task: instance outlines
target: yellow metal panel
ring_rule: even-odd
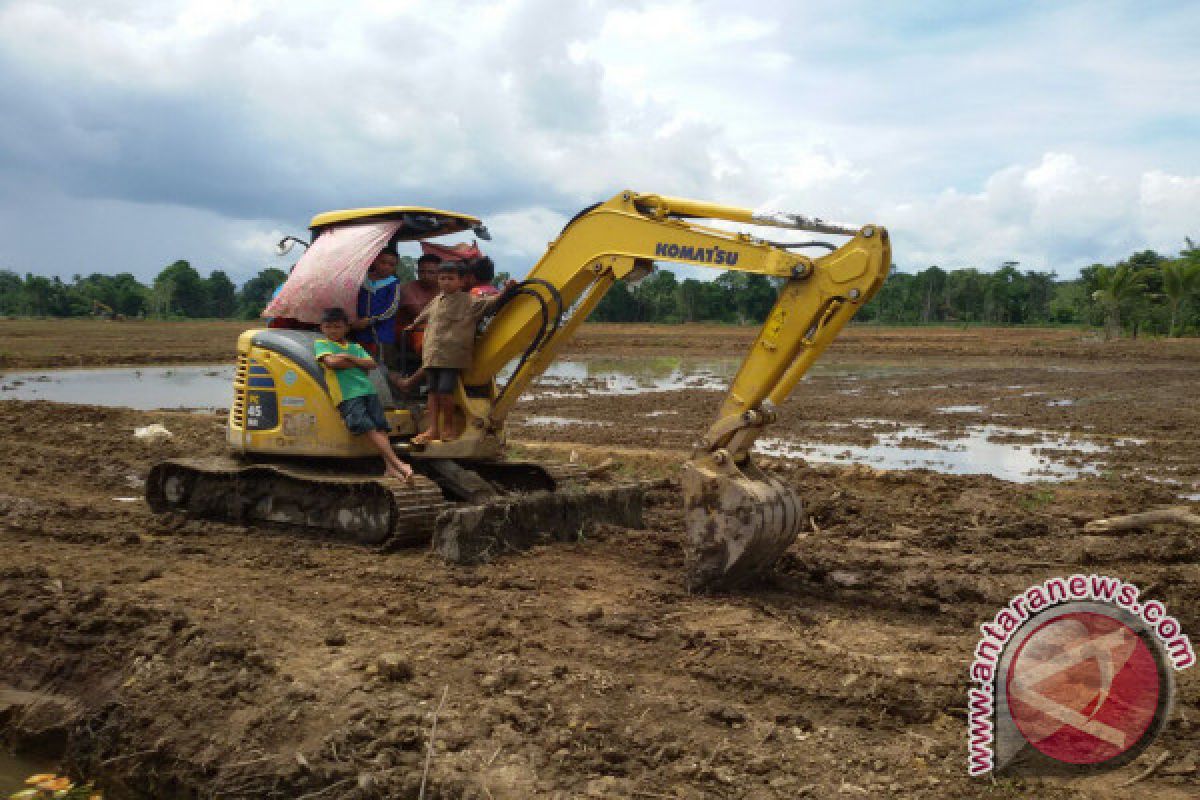
[[[365,436],[355,436],[350,433],[328,394],[308,372],[283,355],[252,345],[253,331],[248,331],[239,338],[239,354],[234,383],[234,401],[229,414],[227,441],[233,451],[266,454],[340,457],[366,457],[378,454]],[[416,429],[410,413],[403,410],[386,412],[394,433],[411,434]]]
[[[795,269],[808,264],[808,258],[776,249],[739,234],[696,226],[679,220],[650,219],[635,209],[633,195],[624,192],[574,221],[559,239],[555,240],[528,276],[551,282],[561,294],[565,308],[570,308],[601,272],[638,260],[682,263],[711,268],[756,273],[776,277],[791,277]],[[541,321],[538,303],[530,297],[518,296],[499,311],[477,343],[473,366],[462,376],[466,385],[484,385],[531,342]]]
[[[427,214],[444,218],[448,221],[453,221],[457,230],[464,230],[480,223],[479,219],[473,216],[456,212],[421,207],[403,206],[391,206],[329,211],[314,216],[309,224],[310,229],[325,227],[339,223],[348,222],[370,218],[396,216],[407,213]]]

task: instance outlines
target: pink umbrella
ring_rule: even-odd
[[[318,323],[324,309],[334,307],[344,308],[352,319],[356,318],[357,296],[369,266],[401,226],[400,220],[341,226],[324,231],[313,243],[296,264],[281,290],[260,316],[292,318],[307,323]]]

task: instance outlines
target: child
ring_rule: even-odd
[[[365,434],[385,460],[385,477],[410,482],[413,470],[396,455],[387,436],[389,429],[381,402],[365,370],[374,369],[376,365],[359,343],[348,342],[349,318],[342,308],[329,308],[322,313],[320,328],[325,337],[315,341],[314,348],[318,362],[324,367],[327,386],[332,400],[337,406],[350,432],[355,435]]]
[[[455,405],[453,395],[460,371],[471,365],[477,323],[512,293],[516,286],[516,281],[508,281],[502,294],[489,297],[473,296],[464,291],[467,269],[461,262],[441,262],[438,273],[438,282],[441,293],[418,316],[409,329],[424,323],[425,329],[422,357],[422,371],[428,376],[430,428],[412,439],[416,445],[458,436],[453,430]]]
[[[351,325],[351,338],[363,346],[372,357],[380,361],[391,370],[399,368],[396,358],[394,317],[399,309],[399,295],[400,285],[394,275],[399,258],[391,248],[385,248],[376,257],[370,266],[358,295],[357,308],[359,319]]]

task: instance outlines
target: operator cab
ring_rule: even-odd
[[[388,206],[328,211],[315,216],[310,220],[311,242],[288,235],[279,241],[276,249],[279,255],[285,255],[299,243],[306,249],[328,231],[363,224],[382,222],[399,222],[400,226],[391,239],[391,244],[419,241],[471,231],[478,239],[491,240],[491,235],[479,218],[463,213],[414,206]],[[314,324],[305,324],[285,317],[271,321],[269,329],[257,331],[249,344],[264,351],[279,353],[307,372],[321,389],[326,389],[323,371],[315,361],[313,342],[319,335]],[[368,373],[386,410],[402,408],[381,370],[373,370]]]

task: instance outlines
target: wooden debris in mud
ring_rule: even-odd
[[[1188,507],[1176,506],[1119,516],[1095,520],[1086,524],[1083,531],[1090,533],[1113,533],[1144,528],[1154,524],[1175,523],[1183,525],[1200,527],[1200,515],[1194,514]]]

